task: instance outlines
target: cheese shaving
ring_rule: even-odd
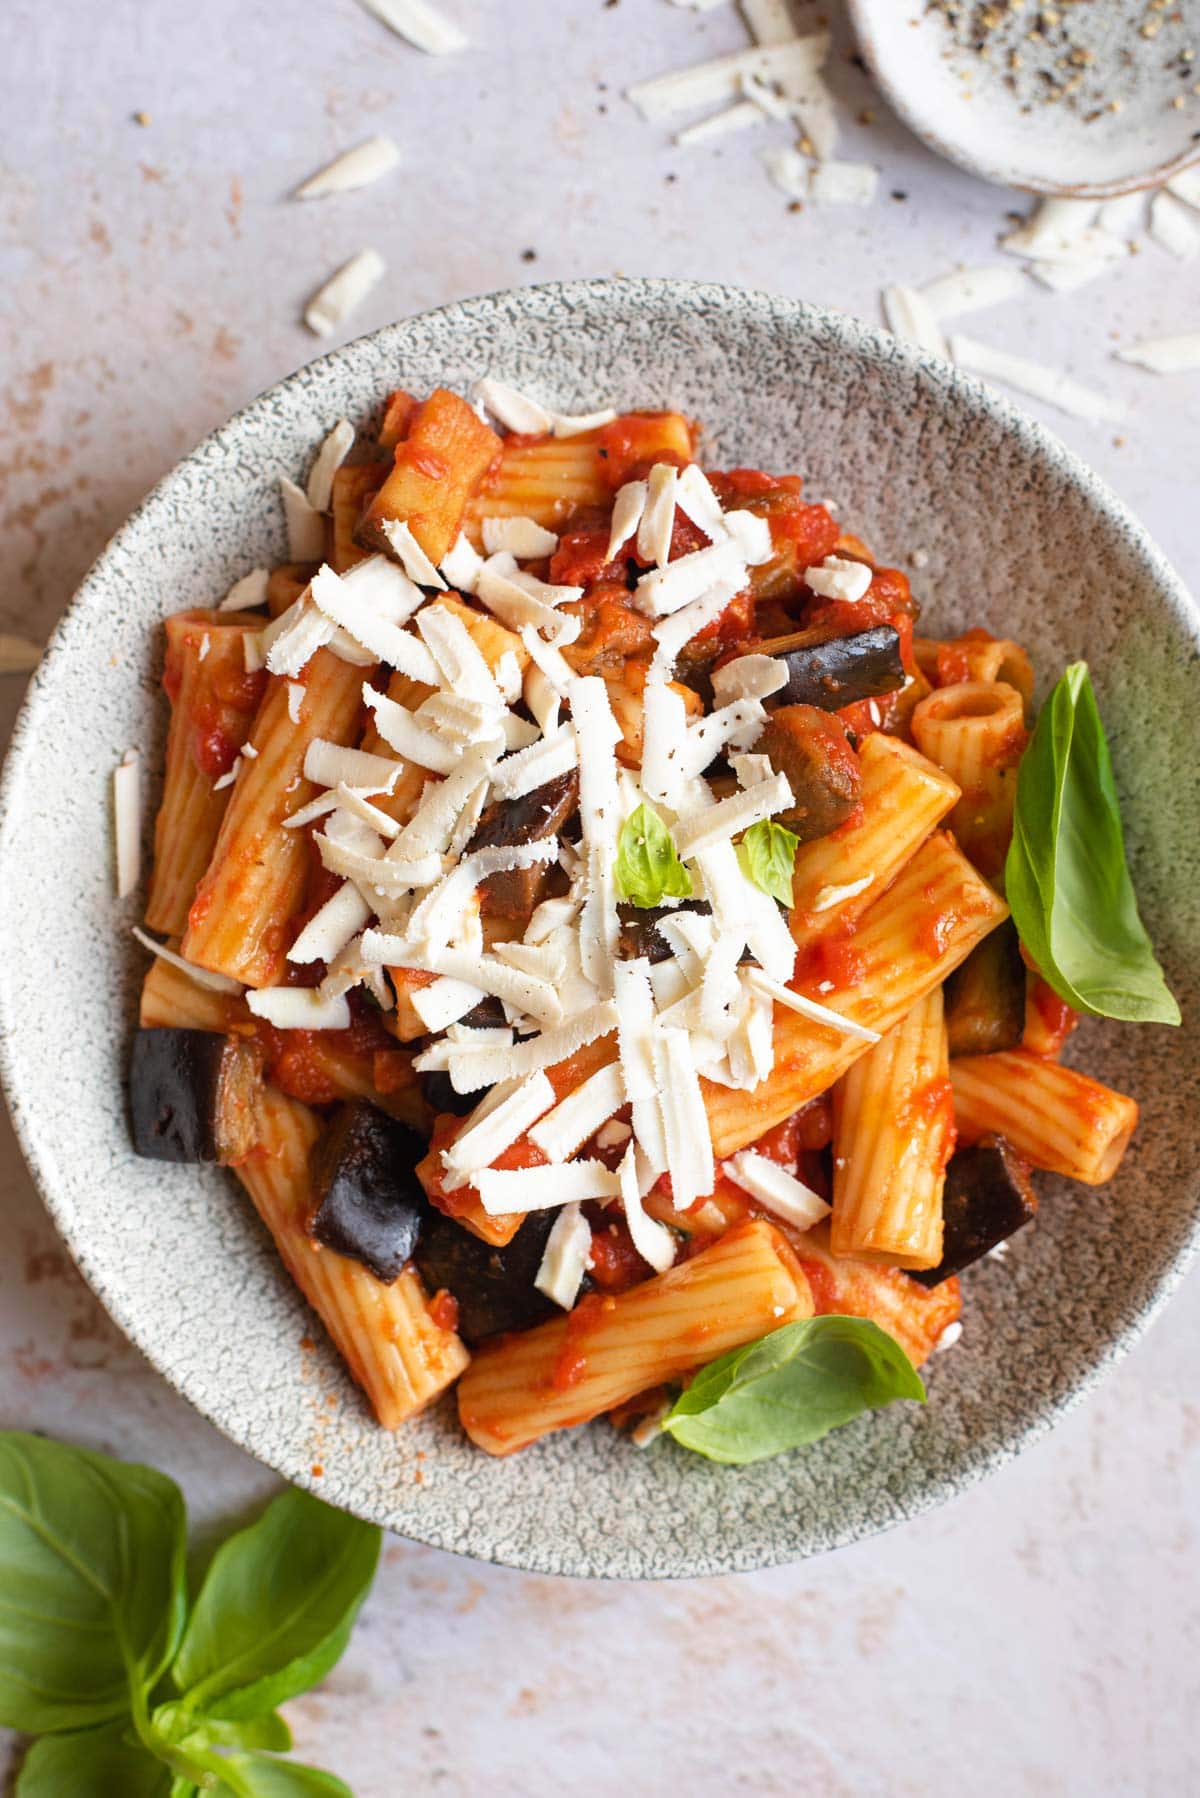
[[[613,1002],[605,1001],[573,1015],[568,1021],[557,1024],[509,1048],[494,1047],[472,1043],[451,1051],[448,1064],[452,1082],[457,1092],[468,1092],[492,1085],[499,1079],[519,1077],[564,1061],[592,1042],[612,1033],[617,1028],[617,1012]]]
[[[601,1128],[625,1102],[624,1082],[619,1064],[611,1063],[595,1072],[544,1116],[529,1132],[530,1140],[552,1162],[563,1162]]]
[[[694,147],[751,127],[761,126],[768,115],[756,98],[746,98],[726,107],[698,122],[675,133],[674,142],[680,148]]]
[[[551,432],[552,416],[548,409],[510,386],[489,377],[477,381],[472,388],[472,398],[509,431],[522,435],[539,435]]]
[[[525,624],[520,631],[521,639],[531,659],[545,676],[560,698],[565,698],[575,677],[574,671],[558,649],[545,643],[531,626]]]
[[[519,1140],[540,1117],[555,1105],[555,1090],[543,1071],[538,1071],[522,1082],[498,1105],[490,1108],[482,1118],[473,1114],[442,1157],[445,1168],[449,1173],[471,1176],[491,1166],[501,1154]]]
[[[290,679],[287,683],[287,706],[289,719],[292,724],[299,725],[302,721],[303,706],[306,695],[306,688],[303,683]]]
[[[788,673],[786,663],[780,658],[753,653],[738,657],[713,671],[712,678],[713,693],[719,702],[729,703],[737,699],[762,699],[770,696],[787,685]]]
[[[444,605],[429,604],[417,614],[416,627],[438,666],[441,685],[497,711],[501,709],[503,702],[495,679],[484,656],[461,618]]]
[[[269,572],[266,568],[256,567],[233,584],[219,604],[218,611],[231,612],[266,606]]]
[[[1165,184],[1169,193],[1193,208],[1200,209],[1200,166],[1193,165],[1174,174]]]
[[[297,188],[293,197],[298,200],[308,200],[357,189],[379,181],[400,163],[400,153],[393,140],[384,135],[375,135],[352,149],[340,154]]]
[[[648,616],[657,618],[677,611],[702,598],[719,583],[736,582],[735,591],[740,590],[747,576],[741,546],[729,538],[709,547],[689,553],[640,577],[634,593],[634,605]]]
[[[751,567],[760,565],[772,559],[775,553],[768,519],[745,509],[735,509],[724,513],[724,525],[730,537],[737,543],[746,564]]]
[[[809,173],[808,196],[819,205],[868,205],[875,199],[880,174],[877,168],[866,164],[829,160],[821,163]]]
[[[708,593],[681,608],[669,617],[656,623],[651,633],[658,645],[652,661],[652,670],[663,677],[668,676],[684,646],[709,625],[716,622],[745,583],[735,575],[729,579],[716,582]]]
[[[388,663],[415,681],[438,686],[438,671],[430,652],[419,639],[379,615],[355,584],[323,565],[313,579],[309,588],[313,602],[326,617],[344,629],[373,656]]]
[[[373,713],[376,727],[381,737],[404,759],[437,773],[448,774],[454,770],[461,756],[461,749],[449,744],[433,730],[423,728],[406,708],[364,683],[363,690],[363,703]]]
[[[309,474],[307,485],[307,498],[311,507],[323,513],[329,510],[332,494],[333,477],[345,460],[356,439],[354,429],[345,419],[340,419],[322,442]]]
[[[864,563],[829,554],[822,563],[808,568],[803,578],[814,593],[830,599],[857,602],[866,596],[872,582],[872,569]]]
[[[360,4],[396,34],[417,48],[432,56],[456,53],[468,47],[469,39],[459,27],[451,22],[431,0],[360,0]]]
[[[1170,337],[1144,340],[1115,352],[1116,359],[1162,374],[1176,373],[1200,367],[1200,332],[1192,332]]]
[[[486,517],[482,520],[481,529],[484,548],[488,554],[507,553],[520,560],[535,559],[553,555],[558,546],[558,536],[531,518],[522,516]]]
[[[461,592],[474,594],[479,573],[483,566],[483,559],[464,535],[460,534],[448,555],[442,560],[441,571],[451,586]]]
[[[598,1160],[587,1159],[558,1164],[513,1170],[485,1169],[471,1182],[479,1193],[485,1212],[490,1216],[520,1213],[620,1196],[619,1177]]]
[[[676,504],[697,527],[715,543],[726,534],[723,510],[709,481],[697,463],[691,463],[679,474],[676,487]]]
[[[684,861],[774,815],[793,807],[793,795],[785,775],[777,774],[771,780],[758,783],[752,788],[735,793],[700,811],[690,811],[680,817],[675,833],[677,854]]]
[[[926,297],[916,290],[901,284],[893,284],[883,290],[882,301],[885,318],[889,328],[895,335],[914,344],[930,355],[946,356],[945,340],[938,326],[936,316]]]
[[[655,1008],[648,963],[643,957],[618,963],[614,971],[614,1004],[617,1021],[619,1058],[627,1097],[631,1105],[634,1133],[655,1175],[667,1170],[666,1143],[654,1057]]]
[[[243,989],[240,983],[220,973],[203,968],[187,960],[181,955],[155,939],[135,925],[130,932],[139,943],[153,955],[164,961],[189,977],[198,985],[215,992],[237,996],[242,995]]]
[[[1016,298],[1023,289],[1023,276],[1017,269],[994,266],[982,266],[957,269],[923,286],[919,291],[919,298],[935,322],[954,317],[989,308]],[[945,354],[944,345],[937,353]]]
[[[724,1173],[765,1208],[800,1231],[806,1231],[830,1214],[831,1206],[779,1163],[748,1148],[731,1157],[724,1165]]]
[[[416,540],[408,523],[402,520],[388,519],[382,522],[382,531],[389,545],[401,562],[408,577],[419,586],[445,590],[447,583]]]
[[[246,991],[246,1003],[252,1014],[263,1019],[278,1029],[329,1030],[349,1029],[352,1020],[348,1001],[344,995],[326,996],[314,989],[281,986],[271,988]]]
[[[664,567],[669,563],[674,522],[677,472],[672,464],[655,464],[651,469],[646,486],[646,499],[638,527],[636,546],[639,560]]]
[[[401,765],[387,757],[344,746],[322,738],[314,738],[307,747],[303,767],[304,778],[318,786],[333,787],[344,784],[366,793],[390,793],[401,771]]]
[[[810,909],[816,914],[829,910],[866,891],[874,883],[875,875],[869,874],[850,883],[824,885],[818,891]]]
[[[668,1169],[671,1177],[673,1204],[680,1211],[713,1191],[715,1176],[709,1127],[687,1030],[665,1028],[656,1036],[653,1046],[654,1069],[661,1103]]]
[[[116,891],[119,899],[129,897],[139,885],[141,866],[141,832],[142,822],[140,761],[136,751],[128,750],[113,772],[113,814],[114,818]]]
[[[286,476],[280,476],[279,487],[284,508],[289,558],[293,561],[302,563],[322,560],[325,552],[326,525],[324,515],[312,506],[306,494]]]
[[[440,1032],[467,1015],[485,998],[483,990],[470,983],[447,976],[440,976],[429,985],[413,989],[409,995],[409,1001],[427,1030],[432,1033]]]
[[[677,1252],[677,1240],[672,1231],[646,1213],[643,1206],[641,1184],[644,1158],[639,1158],[635,1144],[630,1142],[618,1170],[622,1204],[627,1225],[634,1247],[657,1273],[662,1273],[674,1263]]]
[[[590,1227],[577,1202],[565,1205],[551,1228],[534,1282],[535,1288],[568,1312],[574,1305],[590,1258],[592,1237]]]
[[[293,678],[300,674],[316,651],[330,642],[334,631],[334,625],[303,596],[259,635],[260,647],[265,650],[266,666],[272,674]]]
[[[803,200],[809,196],[809,165],[796,149],[785,146],[772,148],[763,152],[762,161],[769,177],[775,186],[790,197]]]
[[[1090,421],[1099,421],[1120,418],[1123,409],[1119,402],[1083,386],[1066,375],[1032,362],[1025,358],[984,345],[956,334],[950,341],[951,355],[958,365],[987,379],[994,379],[1056,407],[1073,416]]]
[[[340,268],[310,299],[304,311],[304,322],[317,336],[329,336],[340,328],[386,273],[386,266],[381,256],[373,249],[367,248],[360,251]]]
[[[548,738],[542,738],[527,748],[507,757],[496,766],[493,775],[493,792],[499,797],[518,798],[575,769],[579,762],[579,747],[573,732],[561,731]]]
[[[827,57],[830,41],[828,33],[816,33],[789,41],[745,49],[653,79],[634,84],[627,91],[627,97],[649,123],[664,120],[679,112],[738,98],[742,75],[773,81],[790,74],[816,73]]]
[[[1152,200],[1150,210],[1150,235],[1161,245],[1180,260],[1192,260],[1200,250],[1200,234],[1186,206],[1169,192],[1159,192]]]
[[[875,1043],[881,1039],[879,1034],[831,1009],[812,1001],[759,970],[750,968],[744,977],[758,990],[774,1001],[814,1022],[861,1041]]]
[[[318,910],[301,931],[287,954],[287,959],[293,963],[306,964],[318,961],[331,962],[360,931],[371,915],[371,909],[353,884],[347,880]]]

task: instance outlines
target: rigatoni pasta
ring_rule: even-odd
[[[657,1418],[695,1447],[699,1414],[722,1413],[721,1460],[751,1459],[763,1416],[796,1417],[798,1371],[836,1365],[841,1397],[920,1396],[913,1369],[955,1338],[963,1270],[1034,1215],[1029,1164],[1093,1183],[1112,1177],[1137,1120],[1137,1103],[1058,1061],[1083,1004],[1018,938],[1004,878],[1034,688],[1024,648],[983,632],[914,639],[920,605],[907,580],[784,474],[701,470],[694,422],[678,411],[572,415],[486,380],[474,395],[393,393],[320,494],[328,563],[297,562],[239,583],[229,605],[169,618],[166,685],[173,707],[147,922],[166,937],[143,984],[131,1098],[138,1152],[231,1165],[383,1427],[393,1429],[457,1382],[461,1425],[483,1451],[502,1456],[606,1413],[647,1441]]]

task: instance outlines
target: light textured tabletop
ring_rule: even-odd
[[[390,273],[353,322],[357,331],[465,294],[541,279],[617,272],[711,278],[774,289],[875,318],[884,281],[922,282],[962,262],[993,262],[1006,210],[1027,205],[935,161],[894,124],[840,49],[832,70],[850,154],[883,169],[873,207],[793,211],[763,175],[759,152],[781,127],[682,152],[620,98],[624,84],[747,42],[732,6],[698,14],[654,0],[445,0],[477,47],[439,62],[408,49],[348,0],[285,9],[262,0],[41,6],[9,0],[0,145],[0,380],[0,629],[44,637],[104,540],[153,481],[236,406],[311,356],[318,346],[298,321],[305,298],[335,266],[366,244],[380,249]],[[1147,1794],[1200,1789],[1200,1750],[1192,1723],[1200,1696],[1200,1410],[1193,1383],[1200,1350],[1195,1280],[1103,1389],[1017,1464],[939,1513],[826,1560],[758,1575],[657,1586],[567,1583],[480,1566],[394,1540],[347,1656],[322,1690],[290,1707],[299,1753],[341,1772],[361,1798],[415,1789],[516,1798],[560,1791],[869,1794]],[[226,1520],[272,1489],[272,1479],[191,1412],[111,1327],[58,1246],[6,1126],[0,1122],[0,1419],[157,1463],[181,1480],[198,1521]],[[1129,502],[1194,586],[1200,579],[1194,496],[1200,374],[1163,380],[1110,360],[1114,344],[1200,326],[1195,268],[1148,243],[1121,271],[1072,295],[1038,289],[968,323],[972,335],[1060,366],[1128,404],[1115,427],[1041,413]],[[327,157],[376,130],[396,137],[404,168],[380,187],[300,208],[284,196]],[[20,682],[0,680],[0,728],[8,732]],[[46,894],[47,931],[70,894]]]

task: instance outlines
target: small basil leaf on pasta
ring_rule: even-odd
[[[196,1602],[170,1674],[191,1710],[227,1720],[258,1716],[322,1680],[340,1657],[375,1572],[381,1541],[380,1531],[294,1488],[279,1495],[253,1525],[229,1538],[216,1553]]]
[[[175,1650],[183,1624],[185,1600],[185,1510],[175,1483],[154,1470],[18,1432],[0,1434],[0,1723],[28,1733],[81,1729],[123,1715],[154,1685]]]
[[[1069,666],[1043,707],[1031,741],[1020,763],[1012,838],[1005,869],[1006,891],[1021,941],[1044,978],[1062,999],[1082,1012],[1121,1020],[1178,1024],[1181,1018],[1139,914],[1126,860],[1122,828],[1109,751],[1086,662]]]
[[[669,831],[654,811],[642,803],[631,814],[622,827],[617,845],[616,878],[621,896],[643,909],[657,906],[666,898],[689,897],[693,891],[691,878],[679,858]]]
[[[894,1339],[872,1322],[856,1317],[828,1315],[788,1324],[702,1368],[662,1424],[681,1444],[716,1461],[736,1465],[752,1463],[812,1442],[864,1412],[900,1399],[925,1400],[924,1382]]]
[[[762,890],[787,907],[791,908],[794,863],[799,838],[785,827],[764,819],[750,827],[743,836],[738,849],[739,860],[748,878]]]
[[[169,1768],[134,1737],[128,1718],[96,1728],[47,1736],[32,1745],[25,1757],[15,1789],[15,1798],[61,1798],[67,1793],[76,1798],[169,1798],[175,1789]]]

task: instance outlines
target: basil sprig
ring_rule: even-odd
[[[643,802],[633,811],[623,825],[618,839],[616,863],[616,881],[622,896],[640,908],[650,908],[658,905],[666,898],[682,898],[690,896],[693,890],[691,878],[678,856],[670,832],[654,811]]]
[[[321,1680],[340,1657],[375,1573],[381,1532],[294,1490],[283,1492],[252,1526],[231,1536],[217,1552],[188,1615],[185,1507],[177,1486],[155,1470],[16,1432],[0,1433],[0,1724],[40,1737],[27,1754],[16,1789],[17,1798],[187,1798],[202,1791],[220,1798],[351,1798],[348,1786],[331,1774],[275,1757],[291,1747],[290,1731],[275,1707]]]
[[[925,1389],[921,1378],[897,1342],[872,1321],[844,1315],[825,1315],[789,1324],[723,1356],[701,1370],[664,1419],[663,1428],[684,1446],[723,1464],[746,1465],[812,1442],[867,1411],[903,1398],[924,1402]]]
[[[1068,667],[1042,709],[1032,739],[1020,763],[1012,838],[1005,869],[1005,888],[1022,943],[1047,983],[1071,1006],[1088,1014],[1130,1021],[1180,1023],[1180,1015],[1140,917],[1126,861],[1120,814],[1109,752],[1086,662]]]
[[[754,884],[788,908],[792,905],[794,864],[799,837],[783,826],[766,819],[748,827],[738,847],[738,856],[745,873]]]

